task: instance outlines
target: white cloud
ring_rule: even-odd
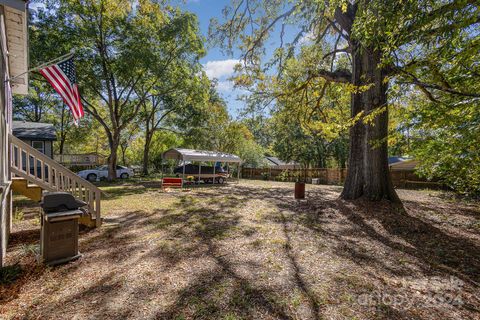
[[[204,69],[206,73],[209,78],[215,78],[219,79],[224,77],[228,77],[234,74],[234,69],[235,65],[239,63],[239,60],[233,59],[226,59],[228,60],[223,60],[209,61],[204,64]]]
[[[229,92],[233,90],[234,89],[234,85],[232,81],[219,81],[216,86],[219,91],[225,92]]]
[[[316,40],[316,36],[314,32],[311,30],[302,36],[299,40],[299,44],[301,45],[306,44],[310,44]]]

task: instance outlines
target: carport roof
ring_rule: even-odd
[[[213,151],[199,150],[178,148],[170,149],[163,153],[162,158],[165,159],[171,159],[189,161],[201,161],[222,162],[226,162],[241,163],[242,161],[240,157],[236,155],[225,153]]]

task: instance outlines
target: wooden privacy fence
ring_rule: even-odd
[[[300,169],[287,169],[265,168],[242,168],[242,178],[251,179],[273,180],[278,181],[287,181],[291,182],[296,181],[298,177],[304,180],[310,184],[313,178],[317,178],[321,184],[340,184],[343,182],[346,175],[346,169],[332,169],[322,168]]]
[[[296,181],[298,177],[307,183],[311,183],[313,179],[319,179],[319,184],[341,185],[345,180],[347,169],[329,168],[290,169],[262,168],[244,168],[242,170],[242,178],[249,179],[270,180],[292,182]],[[391,175],[394,186],[400,188],[410,188],[415,189],[428,188],[435,189],[444,188],[443,184],[433,181],[429,181],[424,178],[418,176],[413,170],[407,171],[399,171],[391,170]]]

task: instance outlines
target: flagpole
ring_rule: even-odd
[[[30,72],[36,71],[48,65],[53,64],[53,63],[70,57],[71,55],[72,57],[75,53],[75,49],[72,49],[70,52],[61,56],[46,62],[38,66],[27,70],[27,71],[10,78],[6,80],[6,82],[9,81],[13,80]]]

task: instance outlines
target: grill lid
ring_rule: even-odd
[[[71,194],[67,192],[47,192],[49,193],[44,193],[43,198],[40,204],[43,209],[46,213],[50,212],[72,210],[77,209],[88,204],[83,201],[77,199]]]

